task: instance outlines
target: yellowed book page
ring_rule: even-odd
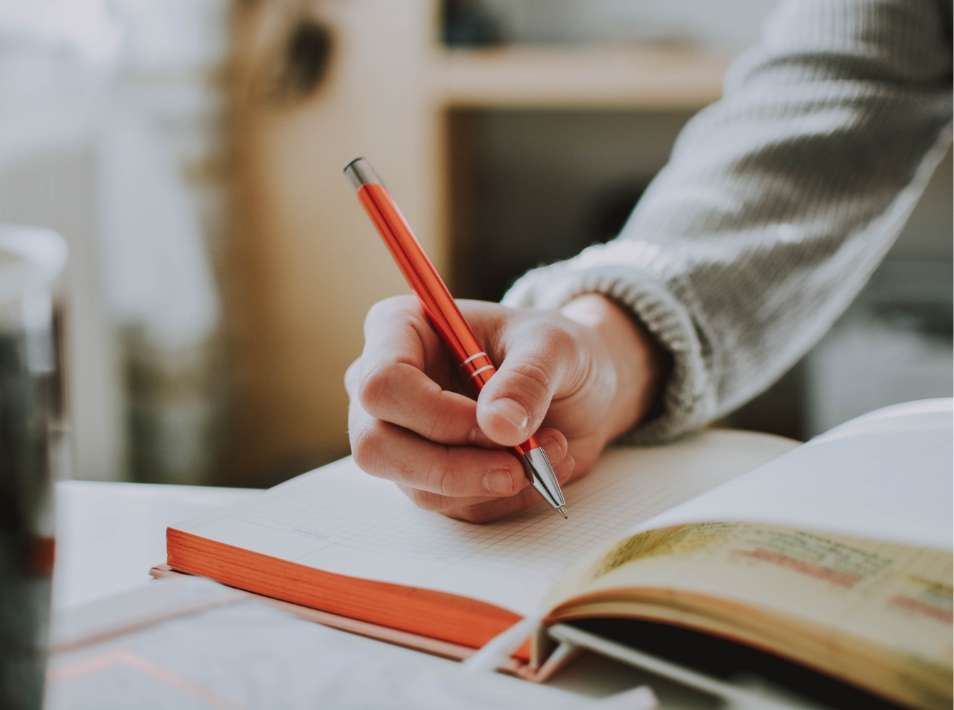
[[[722,631],[743,640],[760,643],[850,678],[866,672],[853,658],[881,659],[898,674],[933,680],[942,689],[950,684],[952,654],[952,556],[948,552],[790,528],[742,522],[712,522],[685,525],[639,533],[615,545],[587,563],[580,563],[547,600],[559,618],[596,612],[617,615],[629,605],[640,616]]]

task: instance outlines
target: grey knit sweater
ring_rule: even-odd
[[[767,22],[761,45],[739,57],[728,71],[723,99],[694,118],[679,136],[668,165],[654,180],[616,241],[587,249],[574,259],[529,272],[503,298],[507,305],[558,308],[577,295],[597,291],[630,308],[672,355],[674,365],[663,396],[663,412],[628,435],[632,442],[651,442],[669,438],[731,411],[772,383],[816,343],[862,288],[898,234],[951,140],[952,96],[951,0],[792,0],[781,5]]]

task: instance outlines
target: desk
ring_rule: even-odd
[[[258,494],[260,490],[83,481],[67,481],[56,485],[56,563],[53,575],[53,611],[68,609],[151,584],[149,568],[166,559],[165,531],[167,526]],[[608,696],[649,682],[666,709],[714,707],[713,702],[685,689],[606,658],[584,655],[542,686],[497,674],[485,681],[501,687],[509,699],[519,699],[525,707],[552,710],[577,706],[586,699]],[[382,654],[406,664],[441,675],[458,673],[459,665],[455,662],[366,638],[354,637],[369,653]]]
[[[236,489],[188,486],[67,481],[56,486],[56,556],[53,584],[53,608],[58,609],[77,606],[151,583],[149,568],[165,561],[165,531],[167,526],[237,502],[261,491],[253,489]]]
[[[165,530],[167,526],[256,494],[256,490],[137,484],[69,481],[58,484],[56,492],[56,520],[57,552],[53,586],[54,611],[67,609],[150,584],[149,568],[165,560]],[[689,708],[712,707],[712,703],[700,705],[700,696],[674,685],[655,679],[631,667],[593,656],[583,656],[545,686],[539,686],[502,675],[495,675],[485,681],[502,687],[510,698],[519,698],[525,707],[554,709],[573,706],[589,698],[606,696],[649,682],[660,697],[665,708]],[[458,673],[459,665],[454,662],[365,638],[353,637],[371,653],[383,654],[407,664],[444,675]]]

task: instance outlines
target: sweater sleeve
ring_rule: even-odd
[[[781,5],[766,24],[761,45],[737,58],[726,76],[724,98],[695,117],[681,133],[668,164],[649,187],[617,239],[585,250],[578,257],[528,272],[505,296],[504,304],[557,309],[579,294],[599,292],[630,309],[672,355],[673,367],[663,395],[661,413],[626,436],[629,441],[646,443],[667,439],[730,412],[771,384],[816,343],[862,288],[899,233],[951,140],[951,0],[792,0]]]

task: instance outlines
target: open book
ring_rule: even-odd
[[[481,527],[417,509],[391,483],[365,475],[347,459],[298,477],[255,498],[167,529],[168,565],[175,570],[206,576],[241,589],[381,627],[461,647],[478,648],[523,617],[540,614],[545,625],[576,620],[635,620],[702,632],[796,662],[868,692],[912,707],[950,707],[952,682],[952,413],[949,399],[889,407],[848,423],[804,445],[767,435],[709,430],[664,447],[609,450],[591,474],[565,490],[571,519],[565,521],[544,505]],[[523,647],[517,657],[538,666],[548,651],[545,634],[535,634],[533,647]]]

